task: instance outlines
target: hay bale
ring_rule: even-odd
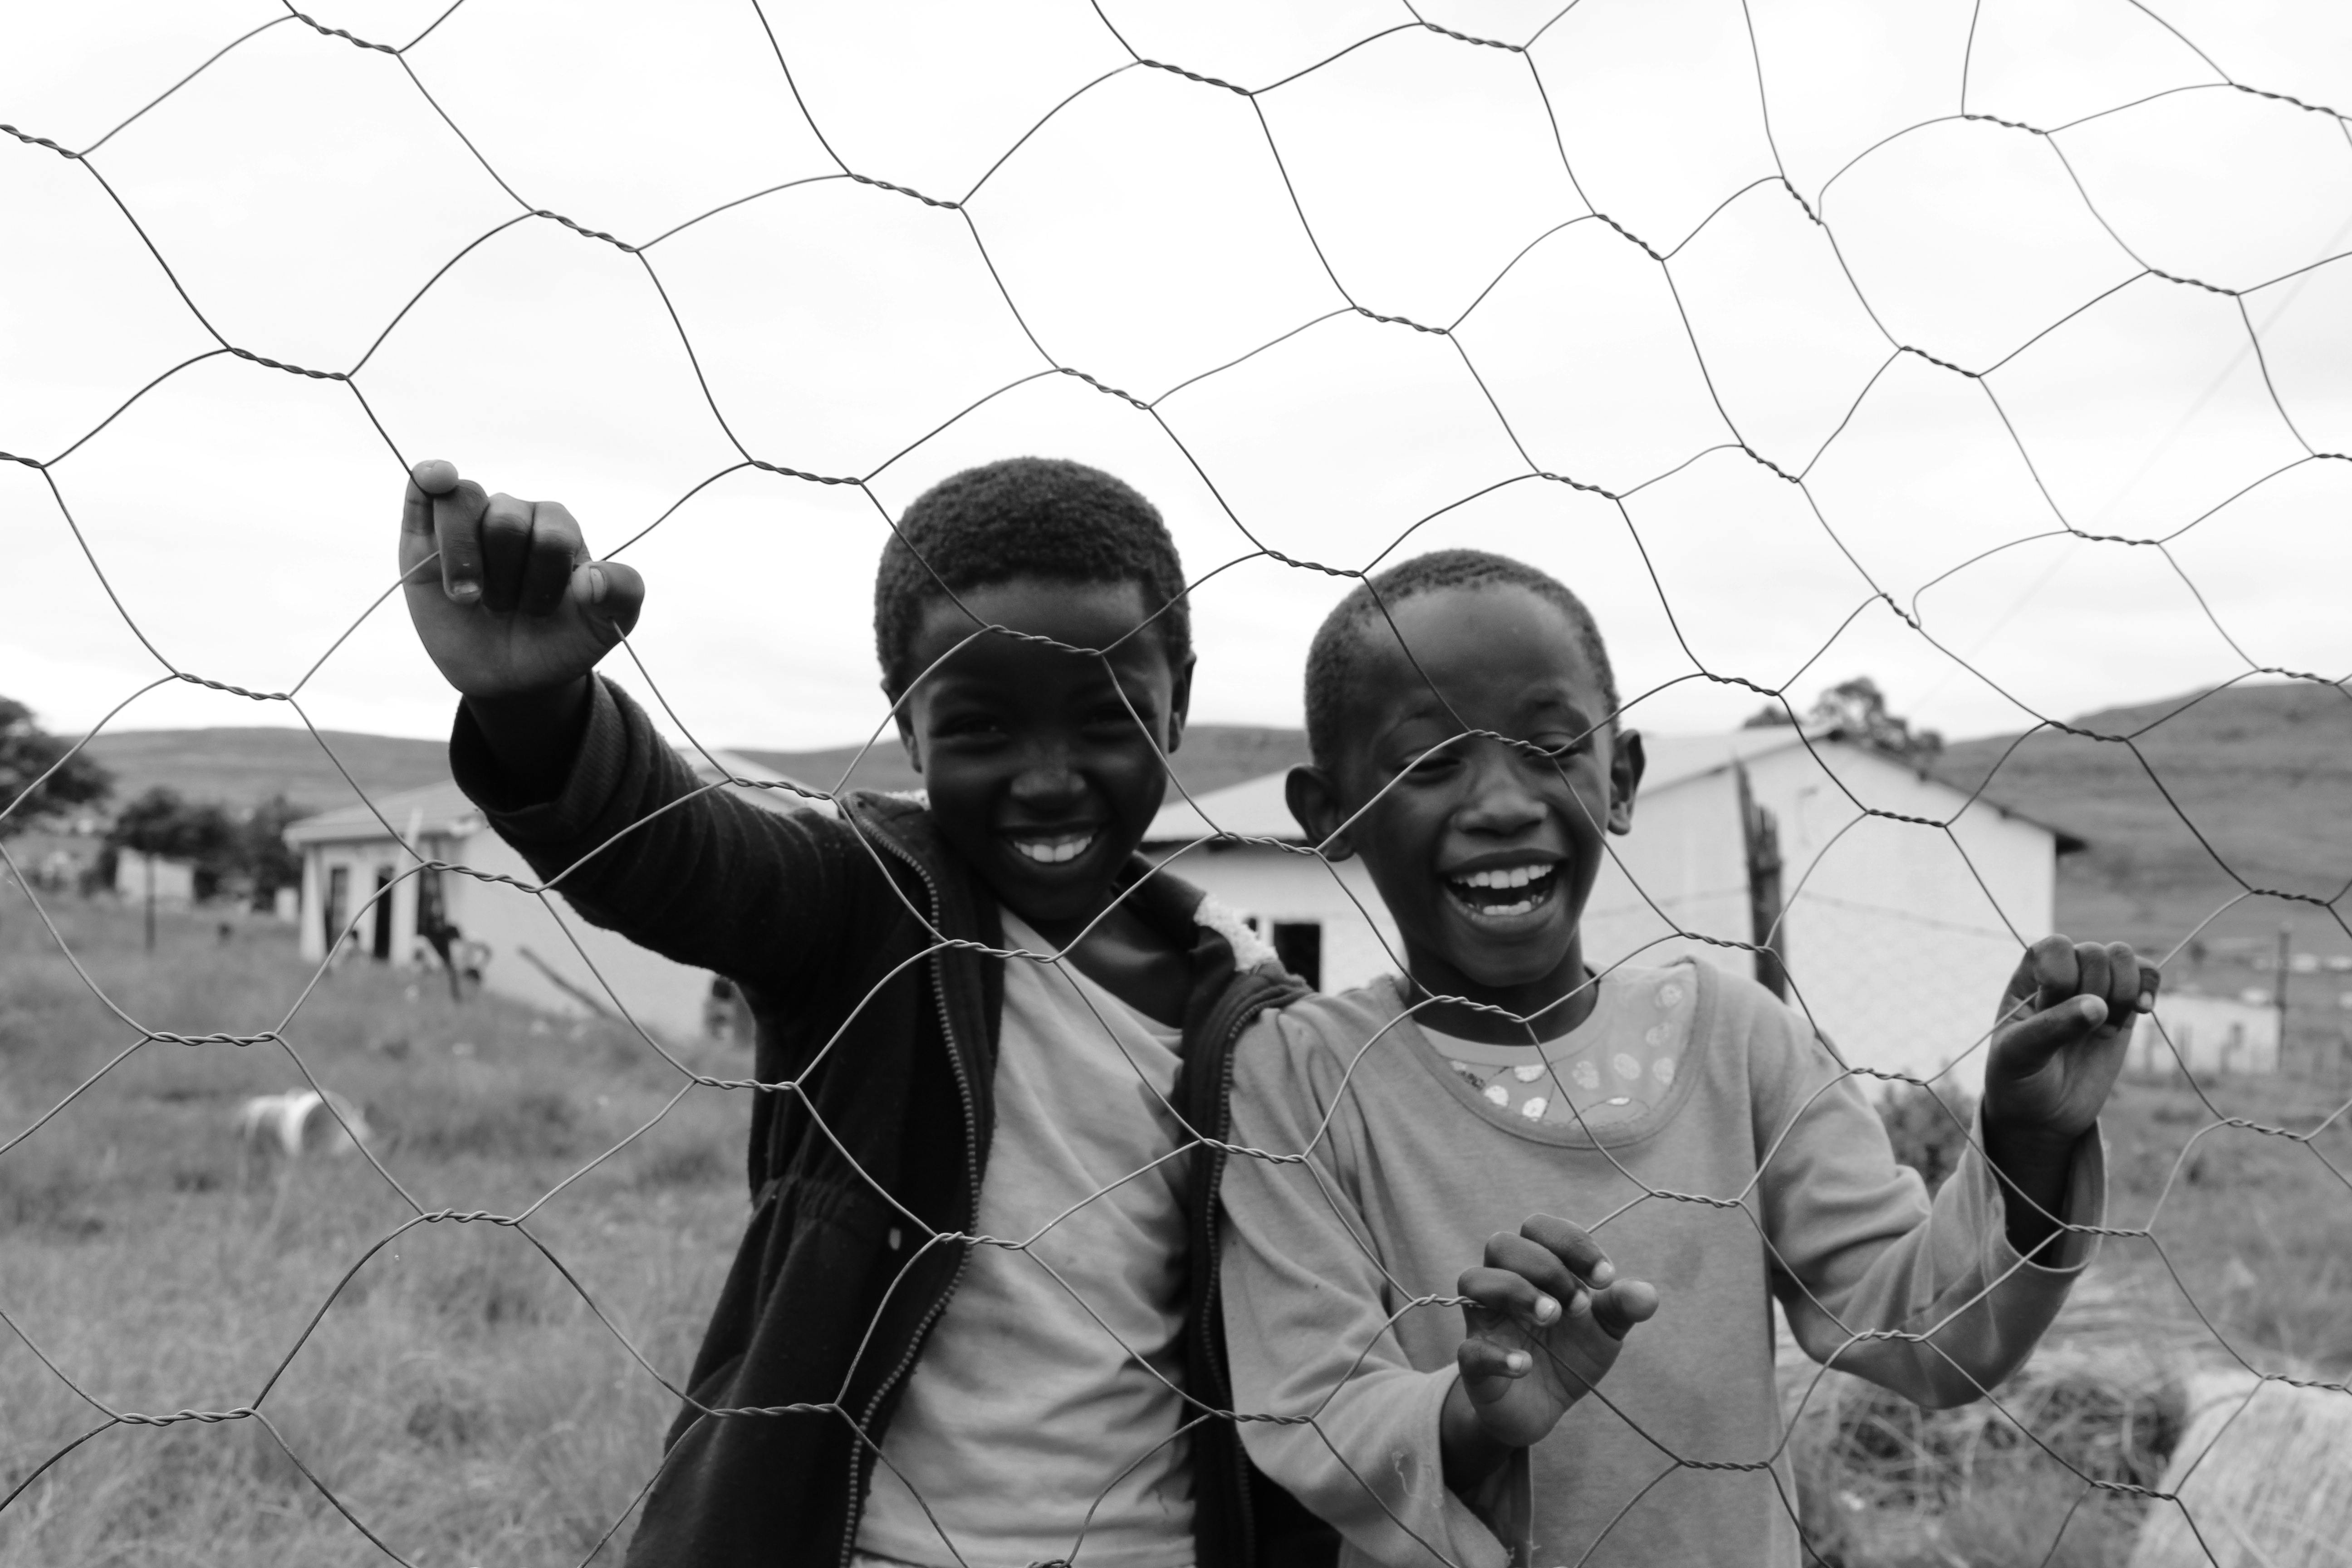
[[[2195,1373],[2189,1380],[2188,1424],[2163,1476],[2161,1489],[2179,1495],[2179,1504],[2156,1503],[2144,1519],[2128,1568],[2352,1568],[2352,1394],[2327,1389],[2299,1389],[2234,1369]]]

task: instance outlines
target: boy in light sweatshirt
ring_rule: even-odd
[[[1628,830],[1643,764],[1640,736],[1615,722],[1619,701],[1599,628],[1573,594],[1543,573],[1500,557],[1459,550],[1420,557],[1377,575],[1337,608],[1315,639],[1306,684],[1312,763],[1290,776],[1291,810],[1328,856],[1362,855],[1400,931],[1408,973],[1263,1017],[1236,1051],[1235,1140],[1297,1163],[1236,1158],[1226,1172],[1225,1312],[1235,1387],[1247,1393],[1243,1436],[1257,1464],[1344,1534],[1344,1563],[1795,1564],[1801,1553],[1773,1371],[1773,1300],[1809,1353],[1934,1408],[1971,1401],[2015,1370],[2058,1310],[2102,1221],[2105,1179],[2096,1119],[2158,977],[2128,949],[2045,939],[2026,952],[1996,1008],[1973,1146],[1932,1203],[1847,1072],[1804,1019],[1752,981],[1700,963],[1587,971],[1579,924],[1610,834]]]

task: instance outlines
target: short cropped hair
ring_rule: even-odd
[[[1435,591],[1507,585],[1527,589],[1559,608],[1569,619],[1579,645],[1600,682],[1611,726],[1620,703],[1613,670],[1598,625],[1585,605],[1565,585],[1545,572],[1507,557],[1471,549],[1445,549],[1423,554],[1375,573],[1344,598],[1321,625],[1311,644],[1304,679],[1308,746],[1316,765],[1328,769],[1336,763],[1352,703],[1357,698],[1366,645],[1376,628],[1383,638],[1394,638],[1381,611]]]
[[[1181,669],[1191,655],[1189,616],[1181,560],[1159,510],[1131,486],[1101,470],[1068,460],[1029,457],[1004,459],[964,470],[936,484],[915,500],[885,546],[875,581],[875,637],[886,691],[895,701],[921,672],[908,668],[916,632],[930,602],[1025,576],[1068,584],[1136,584],[1172,668]]]

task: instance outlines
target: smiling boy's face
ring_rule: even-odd
[[[1140,840],[1163,800],[1168,778],[1162,755],[1177,749],[1189,696],[1190,668],[1174,669],[1156,627],[1129,637],[1148,613],[1136,584],[1074,584],[1020,578],[961,593],[970,614],[947,599],[929,603],[910,643],[912,669],[925,670],[898,709],[899,728],[924,778],[933,821],[1008,909],[1041,930],[1090,919],[1107,904],[1118,871]],[[979,620],[1079,647],[1112,648],[1106,661],[994,634],[973,637]]]
[[[1570,616],[1547,599],[1515,584],[1428,591],[1391,607],[1391,621],[1414,657],[1410,661],[1381,623],[1365,630],[1368,644],[1354,670],[1344,742],[1330,770],[1301,769],[1292,774],[1290,802],[1307,830],[1363,858],[1402,936],[1408,967],[1423,988],[1542,1016],[1537,1033],[1549,1037],[1580,1022],[1590,1004],[1554,1006],[1583,984],[1580,918],[1605,852],[1604,834],[1627,830],[1643,761],[1639,736],[1608,728],[1609,703]],[[1483,1034],[1479,1015],[1449,1016],[1444,1026]],[[1485,737],[1453,739],[1466,730],[1492,731],[1527,746]]]

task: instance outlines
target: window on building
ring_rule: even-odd
[[[331,954],[343,934],[343,929],[349,917],[350,868],[338,865],[329,870],[326,894],[323,904],[323,935],[326,948]]]
[[[1313,988],[1321,989],[1321,962],[1322,932],[1320,921],[1273,921],[1271,941],[1280,963]]]

